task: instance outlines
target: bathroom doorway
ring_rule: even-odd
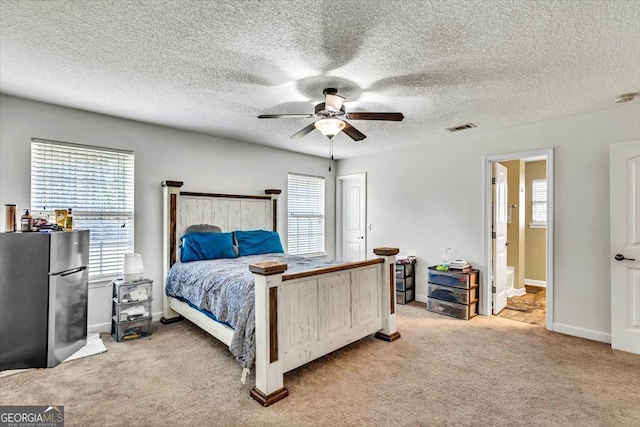
[[[487,216],[489,220],[487,233],[489,242],[488,257],[489,274],[492,284],[491,289],[486,290],[491,296],[496,283],[501,284],[500,279],[506,281],[507,303],[495,305],[493,310],[489,309],[487,314],[492,313],[500,317],[545,327],[552,331],[552,310],[553,304],[552,281],[552,244],[551,233],[553,225],[552,196],[553,183],[552,168],[552,149],[488,157],[486,170],[493,171],[496,162],[505,167],[507,171],[507,181],[506,202],[507,222],[506,243],[499,242],[506,246],[507,257],[506,279],[500,277],[496,278],[495,274],[502,274],[503,268],[495,268],[492,263],[496,242],[492,219],[494,210],[494,192],[489,189],[490,202]]]

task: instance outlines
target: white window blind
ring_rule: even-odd
[[[296,255],[319,255],[324,254],[325,248],[325,181],[323,177],[319,177],[288,173],[288,253]]]
[[[532,223],[535,225],[546,225],[547,221],[547,179],[541,179],[539,180],[532,180]]]
[[[46,215],[53,219],[55,209],[73,209],[74,229],[90,229],[90,251],[89,280],[94,281],[112,278],[122,273],[123,254],[133,252],[134,246],[134,156],[132,152],[37,139],[33,138],[31,145],[31,209],[35,216]]]

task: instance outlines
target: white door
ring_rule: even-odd
[[[640,140],[627,143],[615,144],[610,145],[610,222],[611,290],[611,348],[640,354]]]
[[[341,203],[342,209],[342,260],[347,262],[367,259],[366,258],[366,174],[358,174],[339,178],[342,186],[342,199]]]
[[[497,314],[506,307],[507,301],[507,225],[507,168],[496,161],[494,164],[494,176],[495,184],[493,188],[494,193],[493,198],[494,205],[493,214],[493,232],[495,237],[493,240],[493,272],[494,278],[493,285],[494,289],[493,294],[493,314]]]

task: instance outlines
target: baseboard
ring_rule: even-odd
[[[90,325],[88,327],[88,334],[95,333],[111,333],[111,322],[107,322],[105,323],[101,323]]]
[[[524,281],[525,285],[529,285],[541,287],[545,287],[546,289],[546,281],[535,280],[531,279],[526,279],[525,277]]]
[[[610,344],[611,342],[611,337],[610,333],[606,333],[582,328],[572,326],[558,323],[553,323],[553,331],[594,341]],[[425,295],[416,294],[416,301],[427,303],[427,296]],[[536,286],[542,286],[537,283],[542,283],[546,288],[546,282],[534,281],[529,281],[534,283],[529,283]],[[522,288],[522,294],[526,293],[526,289]],[[521,291],[519,290],[513,289],[513,291]]]
[[[591,340],[604,343],[611,344],[611,334],[577,327],[558,323],[553,323],[553,331],[556,332]]]
[[[95,333],[111,333],[111,322],[106,322],[102,323],[99,323],[91,325],[88,325],[88,334]],[[160,320],[162,316],[162,311],[153,313],[152,318],[152,322],[156,322]]]
[[[524,288],[518,288],[520,289],[513,288],[507,291],[507,296],[510,297],[517,296],[521,296],[526,294],[526,288],[522,287]]]

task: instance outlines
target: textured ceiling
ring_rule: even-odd
[[[351,121],[352,125],[368,136],[363,142],[354,142],[342,133],[335,138],[335,158],[356,156],[434,140],[502,128],[612,107],[619,94],[640,91],[640,0],[489,1],[471,0],[421,1],[282,1],[237,0],[197,1],[0,1],[0,89],[2,93],[144,122],[163,125],[327,157],[329,141],[316,130],[298,141],[288,138],[314,119],[256,119],[259,114],[286,113],[312,113],[315,104],[323,100],[322,88],[335,86],[344,97],[347,111],[400,111],[406,116],[403,122]],[[451,135],[444,129],[472,121],[478,128]]]

